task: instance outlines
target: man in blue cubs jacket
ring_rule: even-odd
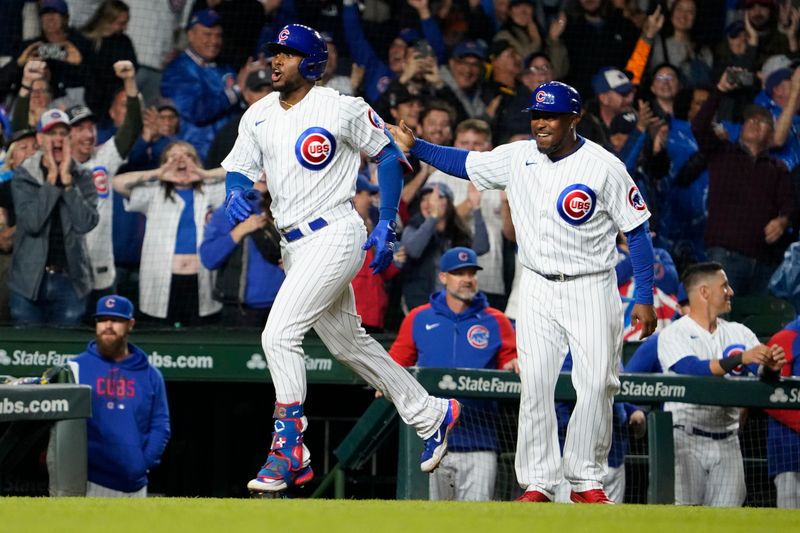
[[[397,337],[389,353],[400,365],[440,368],[486,368],[518,371],[515,335],[510,320],[499,310],[489,307],[485,294],[478,291],[477,271],[481,270],[475,252],[469,248],[455,247],[446,252],[441,256],[439,277],[444,289],[431,295],[430,303],[414,308],[404,319]],[[493,421],[497,418],[497,408],[494,402],[482,400],[461,400],[464,408],[460,422],[449,438],[448,454],[430,478],[430,498],[434,500],[466,500],[475,501],[492,499],[497,466],[496,459],[498,445]]]
[[[96,307],[96,339],[70,363],[78,382],[92,387],[92,416],[87,423],[88,459],[88,473],[87,496],[110,497],[143,497],[147,495],[148,471],[159,463],[170,436],[170,422],[164,381],[160,372],[149,364],[146,353],[127,340],[134,325],[133,306],[128,299],[114,294],[100,299]]]
[[[187,26],[188,48],[165,68],[161,84],[161,95],[173,101],[180,115],[181,123],[179,138],[193,144],[204,162],[209,149],[217,131],[230,121],[240,107],[241,101],[237,75],[230,66],[215,63],[221,49],[223,40],[220,16],[213,9],[205,9],[192,14]]]

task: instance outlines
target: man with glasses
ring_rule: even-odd
[[[520,76],[520,80],[526,87],[532,91],[536,89],[541,84],[555,80],[555,72],[550,58],[545,54],[541,52],[535,52],[527,57],[524,63],[524,69]]]
[[[478,41],[466,40],[456,46],[446,68],[440,69],[440,75],[445,84],[452,90],[466,114],[471,118],[479,118],[485,113],[486,105],[482,99],[481,82],[485,72],[486,48]]]

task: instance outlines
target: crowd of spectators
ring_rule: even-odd
[[[218,211],[222,198],[219,164],[232,146],[243,110],[271,91],[270,59],[263,48],[285,22],[303,22],[322,31],[330,57],[321,83],[344,93],[362,96],[389,122],[405,121],[420,137],[435,143],[482,150],[531,136],[525,108],[539,83],[560,79],[578,88],[585,103],[579,132],[619,156],[639,186],[654,216],[655,242],[679,273],[692,263],[709,259],[722,262],[738,294],[764,294],[787,246],[796,239],[798,164],[800,160],[800,47],[798,43],[799,9],[781,0],[708,1],[682,0],[537,0],[481,1],[377,0],[310,3],[305,0],[254,1],[234,0],[9,0],[0,6],[0,121],[2,128],[0,183],[0,321],[76,324],[86,314],[77,308],[115,291],[132,297],[145,317],[163,325],[219,322],[227,326],[260,325],[283,276],[275,230],[259,218],[228,228]],[[473,247],[483,268],[481,283],[492,305],[504,310],[515,285],[514,230],[504,195],[484,193],[411,157],[400,209],[401,244],[392,271],[378,281],[359,278],[355,284],[359,309],[372,329],[396,329],[402,317],[391,311],[421,306],[439,287],[437,266],[442,253],[453,246]],[[373,164],[365,159],[354,201],[368,226],[374,222],[378,194]],[[256,201],[261,210],[270,208],[267,194]],[[69,302],[64,309],[45,302]],[[631,288],[619,280],[623,295]]]

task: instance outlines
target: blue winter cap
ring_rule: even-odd
[[[133,314],[134,308],[132,302],[123,296],[115,295],[109,295],[99,299],[96,306],[96,312],[93,318],[108,317],[117,317],[129,320],[133,319]]]
[[[221,24],[222,19],[218,12],[209,8],[197,11],[193,13],[187,25],[187,30],[190,29],[197,24],[210,28]]]
[[[474,268],[478,270],[484,269],[477,263],[477,255],[474,250],[464,247],[456,247],[449,250],[442,255],[440,262],[440,271],[445,273],[464,268]]]

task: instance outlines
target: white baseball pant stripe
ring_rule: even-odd
[[[311,234],[284,245],[283,255],[286,277],[277,295],[262,335],[262,344],[279,403],[305,402],[307,390],[305,362],[301,342],[312,326],[334,357],[354,371],[370,385],[383,392],[394,404],[403,421],[414,428],[423,439],[431,436],[442,422],[447,408],[447,401],[433,397],[403,368],[394,362],[382,346],[364,331],[355,308],[355,302],[350,282],[362,265],[366,254],[360,249],[366,238],[366,229],[357,214],[351,209],[348,215]]]
[[[774,481],[777,491],[777,508],[800,509],[800,472],[783,472],[775,477]]]
[[[622,346],[623,312],[613,271],[587,275],[565,282],[549,281],[525,267],[520,284],[520,311],[517,322],[519,364],[522,387],[516,460],[516,471],[519,484],[527,490],[539,490],[552,498],[563,477],[569,482],[573,490],[579,492],[602,487],[607,467],[607,458],[611,442],[613,396],[619,390],[618,369]],[[558,441],[554,399],[555,385],[568,349],[573,355],[572,381],[577,393],[576,405],[569,422],[562,461]]]
[[[745,474],[738,436],[735,434],[725,439],[719,440],[687,433],[685,429],[673,428],[675,463],[675,502],[679,505],[702,505],[724,507],[738,507],[743,504],[746,496]]]
[[[442,460],[439,467],[429,476],[429,500],[481,501],[488,501],[493,500],[497,468],[497,452],[489,451],[455,452],[450,451]]]
[[[133,492],[125,492],[116,490],[88,481],[87,480],[86,497],[111,498],[140,498],[147,497],[147,485],[137,491]]]

